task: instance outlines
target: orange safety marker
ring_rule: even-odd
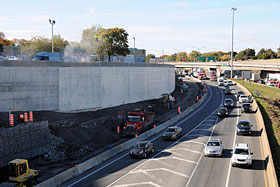
[[[28,116],[26,111],[24,114],[24,123],[27,123],[28,121]]]
[[[156,125],[154,125],[154,128],[156,128]]]
[[[33,112],[31,110],[29,113],[29,122],[33,122]]]
[[[189,109],[189,107],[186,108]]]
[[[10,114],[10,120],[9,118],[10,124],[10,126],[14,126],[14,115],[12,114]]]
[[[199,96],[197,96],[197,102],[199,100]]]
[[[117,134],[121,133],[120,132],[120,126],[117,126]]]
[[[138,135],[136,133],[135,138],[138,138]]]
[[[181,94],[183,94],[183,90],[181,88]]]
[[[181,110],[179,109],[181,109],[179,105],[178,109],[178,113],[181,114]]]

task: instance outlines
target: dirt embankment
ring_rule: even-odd
[[[41,174],[39,181],[45,180],[66,169],[73,166],[74,163],[79,163],[92,157],[105,150],[110,148],[110,147],[128,140],[128,138],[124,138],[117,134],[117,126],[124,123],[118,114],[124,114],[135,109],[143,109],[152,106],[156,114],[157,123],[160,124],[177,115],[177,109],[179,105],[183,111],[196,102],[196,96],[202,96],[202,87],[199,83],[187,81],[185,83],[188,87],[187,91],[181,93],[180,88],[177,83],[176,89],[171,95],[175,97],[176,101],[173,109],[166,109],[158,99],[145,101],[129,104],[93,111],[69,113],[65,113],[49,111],[34,112],[34,116],[35,120],[48,120],[51,140],[49,152],[43,156],[30,161],[31,168],[38,169],[40,170]],[[8,124],[4,123],[5,127]],[[7,114],[1,114],[2,116]]]

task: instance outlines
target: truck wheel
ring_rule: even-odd
[[[32,187],[36,185],[37,184],[37,180],[33,177],[29,178],[31,179],[28,179],[27,183],[27,187]]]

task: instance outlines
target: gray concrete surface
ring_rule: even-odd
[[[50,141],[48,125],[48,121],[40,121],[42,122],[37,122],[18,125],[12,128],[0,128],[0,168],[8,164],[8,162],[14,159],[19,158],[29,159],[45,153],[49,151],[50,145]]]
[[[91,109],[111,107],[123,104],[132,103],[144,100],[155,99],[160,97],[162,93],[172,92],[175,88],[175,71],[173,65],[142,64],[138,63],[134,64],[126,63],[75,63],[53,62],[20,62],[2,61],[0,64],[0,112],[7,111],[12,105],[14,110],[20,111],[37,110],[50,110],[67,111]]]

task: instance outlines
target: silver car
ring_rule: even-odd
[[[219,139],[211,139],[205,144],[204,155],[207,156],[222,156],[223,150],[223,144],[221,140]]]

